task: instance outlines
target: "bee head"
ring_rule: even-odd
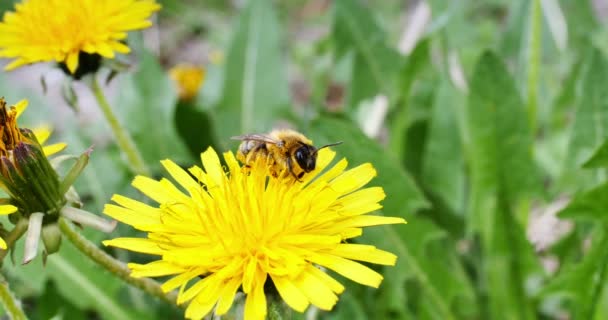
[[[294,155],[297,163],[305,172],[309,172],[315,169],[316,163],[316,153],[317,149],[310,145],[304,144],[296,150]]]
[[[316,164],[316,160],[318,151],[324,148],[341,144],[343,142],[338,142],[330,144],[322,146],[318,149],[311,145],[304,144],[296,150],[295,155],[296,160],[298,164],[305,172],[309,172],[315,169]]]

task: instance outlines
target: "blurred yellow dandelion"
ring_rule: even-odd
[[[191,100],[196,97],[205,77],[205,70],[201,67],[188,64],[180,64],[170,69],[169,74],[172,80],[173,80],[177,87],[180,100]]]
[[[6,12],[0,25],[0,57],[15,58],[5,69],[11,70],[26,64],[53,61],[64,63],[70,72],[74,73],[79,65],[79,53],[97,54],[106,58],[114,58],[115,52],[127,53],[131,50],[124,42],[128,31],[148,28],[152,23],[147,20],[153,12],[159,10],[160,6],[151,0],[25,0],[15,6],[15,12]]]
[[[214,308],[217,315],[225,314],[230,308],[240,287],[246,296],[245,319],[263,319],[267,313],[265,283],[271,280],[284,302],[301,313],[311,304],[323,310],[331,310],[345,286],[317,267],[322,266],[356,282],[377,288],[383,279],[380,274],[355,260],[385,265],[395,265],[396,256],[370,245],[348,243],[344,241],[362,235],[362,227],[387,224],[406,223],[402,218],[366,215],[381,208],[380,202],[386,195],[381,187],[364,187],[377,173],[369,163],[348,170],[345,158],[328,168],[336,153],[326,148],[319,151],[317,169],[306,175],[300,184],[268,177],[268,171],[257,167],[248,174],[241,167],[232,152],[225,153],[224,157],[228,172],[225,171],[216,152],[210,148],[200,156],[205,170],[195,166],[186,171],[170,160],[163,160],[162,164],[178,185],[165,178],[159,181],[141,176],[135,178],[133,186],[158,203],[158,208],[115,194],[112,199],[116,204],[107,204],[104,213],[149,234],[147,238],[121,238],[105,241],[106,245],[159,256],[159,260],[146,264],[129,263],[133,277],[173,276],[161,286],[166,292],[179,288],[178,303],[191,302],[186,310],[186,318],[201,319]]]

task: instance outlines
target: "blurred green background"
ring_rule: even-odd
[[[386,278],[378,290],[343,281],[348,287],[331,313],[312,309],[295,319],[608,319],[607,269],[608,263],[608,187],[605,167],[608,163],[608,64],[607,1],[555,0],[362,1],[358,0],[230,1],[165,1],[151,28],[128,37],[133,53],[123,58],[130,69],[111,80],[106,89],[112,105],[157,176],[163,174],[158,161],[168,157],[186,166],[198,162],[199,153],[210,145],[220,150],[235,149],[238,143],[227,138],[243,133],[266,132],[276,127],[292,127],[312,138],[317,145],[344,140],[335,150],[353,165],[371,161],[379,172],[373,184],[383,186],[387,194],[382,214],[405,217],[408,225],[369,228],[361,240],[399,255],[396,267],[377,268]],[[29,125],[52,124],[56,131],[53,140],[69,142],[67,153],[78,154],[91,145],[96,146],[89,166],[77,183],[78,190],[88,210],[99,213],[115,192],[144,200],[128,185],[133,177],[120,155],[87,87],[78,82],[70,83],[60,71],[48,65],[36,65],[0,75],[0,93],[10,104],[27,97],[31,103],[21,122]],[[178,319],[182,312],[158,302],[94,266],[65,241],[59,253],[24,266],[6,261],[1,269],[32,319]],[[206,79],[195,101],[180,103],[166,70],[184,61],[205,67]],[[122,225],[111,235],[86,230],[82,231],[94,241],[137,233]],[[123,261],[146,261],[150,258],[118,250],[111,252]],[[15,1],[1,1],[0,11],[11,9]]]

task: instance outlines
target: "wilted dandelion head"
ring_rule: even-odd
[[[136,177],[132,185],[156,202],[159,206],[152,206],[118,195],[112,198],[117,204],[108,204],[104,211],[107,215],[148,233],[148,238],[119,238],[103,242],[107,245],[159,256],[159,260],[146,264],[129,263],[133,277],[172,276],[162,285],[165,292],[179,288],[178,304],[191,301],[186,311],[187,318],[202,318],[215,307],[215,313],[221,315],[228,311],[239,288],[246,294],[245,319],[262,319],[266,314],[266,296],[264,285],[271,281],[284,301],[293,309],[303,312],[310,303],[326,311],[333,307],[345,287],[318,267],[323,266],[359,283],[374,287],[379,286],[383,276],[355,260],[393,266],[397,256],[369,245],[347,243],[346,240],[362,235],[362,227],[385,224],[404,223],[402,218],[366,215],[382,207],[379,203],[385,196],[382,187],[363,188],[377,173],[369,163],[346,171],[347,161],[343,159],[329,169],[328,165],[336,154],[327,148],[320,151],[317,169],[305,176],[302,183],[270,178],[266,169],[254,168],[246,173],[231,152],[224,154],[227,172],[223,168],[215,151],[210,148],[201,155],[204,170],[194,165],[187,172],[168,159],[162,163],[175,182],[165,179],[158,181],[142,176]]]
[[[147,20],[153,12],[159,10],[160,6],[151,0],[25,0],[15,6],[15,11],[6,12],[0,25],[0,57],[15,58],[5,69],[10,70],[30,63],[55,61],[65,65],[71,74],[76,73],[81,55],[85,54],[114,59],[115,52],[127,53],[131,50],[124,42],[128,32],[149,27],[152,23]]]
[[[58,186],[59,182],[56,173],[51,167],[45,156],[61,151],[66,147],[64,143],[53,144],[42,148],[39,143],[44,143],[50,135],[50,130],[46,128],[32,131],[28,129],[18,128],[17,119],[27,107],[27,101],[23,100],[8,109],[5,99],[0,98],[0,186],[10,197],[10,205],[0,205],[0,214],[10,214],[22,209],[26,214],[47,209],[55,209],[62,204],[63,196],[58,194],[53,195],[58,188],[48,186]],[[6,249],[6,243],[0,239],[0,248]]]

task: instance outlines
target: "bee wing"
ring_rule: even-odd
[[[280,141],[269,136],[264,134],[248,134],[244,135],[236,136],[231,137],[232,140],[251,141],[256,141],[274,144],[278,144],[281,142]]]

